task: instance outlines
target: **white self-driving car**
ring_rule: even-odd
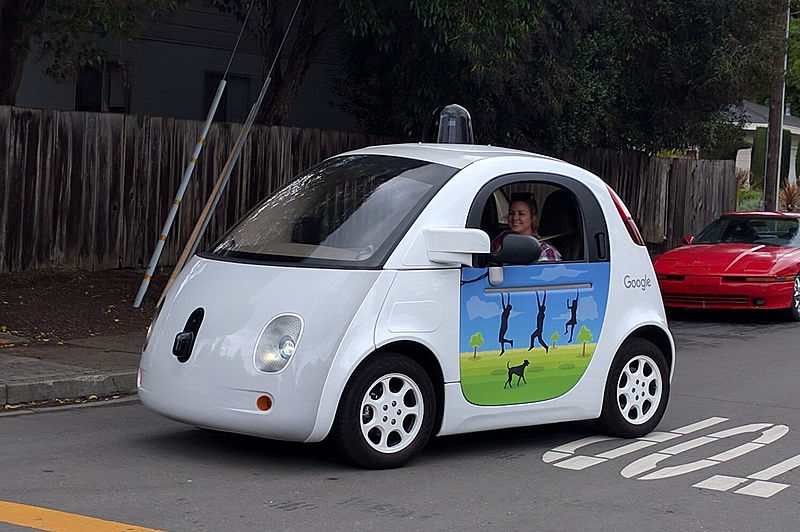
[[[314,442],[330,437],[349,460],[368,468],[398,467],[420,452],[432,435],[444,435],[573,420],[597,419],[600,430],[614,436],[639,437],[656,428],[666,408],[676,356],[651,262],[636,225],[617,195],[595,175],[559,160],[515,150],[470,145],[410,144],[371,147],[335,156],[306,171],[253,209],[211,248],[191,258],[166,295],[149,332],[140,365],[138,387],[141,402],[161,415],[199,427],[291,441]],[[509,234],[507,217],[511,201],[519,193],[531,198],[539,220],[538,237]],[[537,261],[545,242],[559,251],[560,261]]]

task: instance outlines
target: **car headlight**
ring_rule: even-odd
[[[254,352],[254,361],[257,369],[266,372],[277,372],[283,369],[293,357],[301,335],[303,323],[300,317],[293,314],[285,314],[273,318],[260,333]]]

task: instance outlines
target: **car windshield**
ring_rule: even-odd
[[[265,262],[293,262],[311,266],[358,267],[369,268],[380,267],[430,199],[457,170],[451,167],[407,158],[372,155],[354,155],[329,159],[301,175],[258,205],[204,255],[237,260]]]
[[[800,236],[798,232],[798,219],[792,218],[758,217],[730,216],[717,219],[708,226],[693,240],[692,244],[740,243],[800,247]]]

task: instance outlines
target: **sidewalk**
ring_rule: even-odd
[[[36,343],[0,332],[0,409],[6,405],[35,402],[45,402],[60,399],[74,399],[91,395],[102,396],[135,393],[137,373],[145,332],[138,332],[115,336],[96,336],[89,338],[66,341],[61,344],[48,344]]]

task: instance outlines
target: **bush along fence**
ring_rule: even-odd
[[[0,273],[54,267],[77,267],[91,270],[147,266],[187,162],[203,126],[200,121],[113,114],[35,110],[0,105]],[[721,212],[735,209],[736,187],[733,161],[704,161],[654,158],[642,153],[611,150],[590,150],[568,154],[563,158],[598,174],[618,192],[630,209],[652,250],[661,251],[678,245],[683,234],[693,234]],[[218,238],[233,222],[272,191],[286,183],[300,171],[336,153],[369,145],[393,142],[392,138],[341,132],[257,125],[251,132],[226,189],[207,229],[200,250]],[[219,123],[212,126],[158,264],[175,264],[240,131],[241,124]]]

